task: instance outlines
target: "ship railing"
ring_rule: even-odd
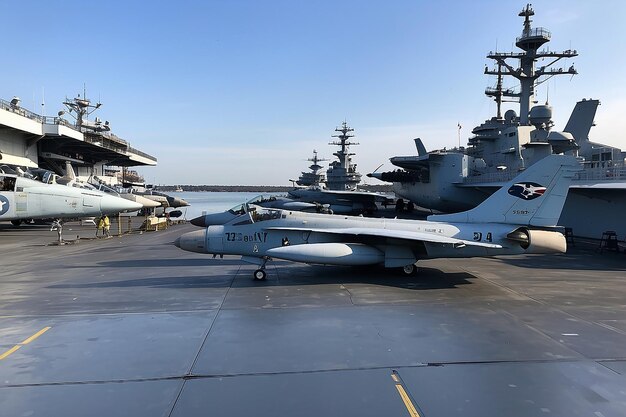
[[[128,142],[112,133],[105,131],[95,131],[92,129],[84,127],[81,127],[80,130],[83,133],[87,135],[94,136],[103,137],[120,144],[126,147],[129,145]]]
[[[610,164],[607,162],[593,162],[589,165],[585,166],[583,170],[577,172],[574,178],[580,181],[595,181],[599,180],[603,181],[622,180],[626,180],[626,166],[623,164]]]
[[[540,27],[536,28],[534,28],[529,30],[525,30],[522,32],[522,36],[516,38],[516,42],[518,42],[525,39],[532,38],[538,38],[538,37],[547,39],[551,39],[551,32],[544,28]]]
[[[78,131],[78,129],[72,124],[66,120],[60,117],[46,116],[42,116],[42,122],[43,124],[56,125],[62,125]]]
[[[127,150],[128,146],[121,146],[109,140],[104,140],[109,138],[103,135],[95,134],[92,132],[85,132],[88,133],[84,135],[84,141],[96,145],[100,147],[115,151],[116,152],[124,154]]]
[[[504,171],[485,173],[479,175],[475,175],[469,176],[464,178],[462,182],[465,184],[488,183],[501,182],[507,182],[514,178],[520,172],[512,171],[504,170]]]
[[[572,179],[575,181],[601,181],[626,180],[626,167],[622,164],[609,166],[606,162],[604,167],[601,163],[594,163],[600,165],[589,166],[585,166],[583,170],[577,172]],[[513,179],[520,172],[504,170],[506,171],[486,173],[478,175],[474,175],[464,178],[461,183],[466,184],[507,182]]]
[[[486,56],[491,58],[494,57],[513,57],[517,58],[521,57],[525,54],[524,53],[516,52],[498,52],[490,51],[488,55]]]
[[[43,124],[43,117],[29,110],[23,108],[18,105],[12,104],[6,100],[0,99],[0,108],[14,113],[38,122]]]
[[[156,158],[146,153],[136,149],[129,146],[128,148],[128,152],[136,154],[156,162],[157,160]]]

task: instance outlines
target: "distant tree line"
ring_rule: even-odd
[[[233,186],[217,185],[179,185],[186,192],[247,192],[270,193],[282,192],[286,193],[295,187],[289,186],[251,186],[237,185]],[[382,185],[363,185],[359,186],[360,190],[376,192],[392,192],[391,185],[384,184]],[[175,191],[178,186],[164,185],[159,185],[156,189],[165,192],[170,192]]]

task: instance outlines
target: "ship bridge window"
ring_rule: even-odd
[[[509,134],[508,132],[508,137],[514,137],[516,134],[516,132],[510,132]]]
[[[16,178],[14,177],[10,177],[0,176],[0,191],[15,191]]]

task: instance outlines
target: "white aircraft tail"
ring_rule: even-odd
[[[580,164],[573,156],[557,155],[550,155],[529,167],[510,182],[502,187],[478,206],[468,211],[451,214],[428,216],[429,221],[482,223],[504,223],[520,225],[541,226],[556,226],[566,199],[573,172],[580,170]]]
[[[72,166],[70,162],[68,161],[66,161],[66,167],[65,174],[64,178],[65,178],[69,181],[74,181],[76,180],[76,176]]]

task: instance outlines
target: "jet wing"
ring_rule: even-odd
[[[497,249],[502,247],[501,245],[481,242],[471,241],[436,235],[430,233],[396,230],[368,228],[350,228],[328,229],[307,228],[287,227],[269,227],[264,230],[279,230],[305,232],[311,232],[325,234],[345,235],[359,237],[372,237],[389,238],[403,240],[410,242],[422,242],[446,244],[451,244],[458,247],[469,246],[473,246]]]

